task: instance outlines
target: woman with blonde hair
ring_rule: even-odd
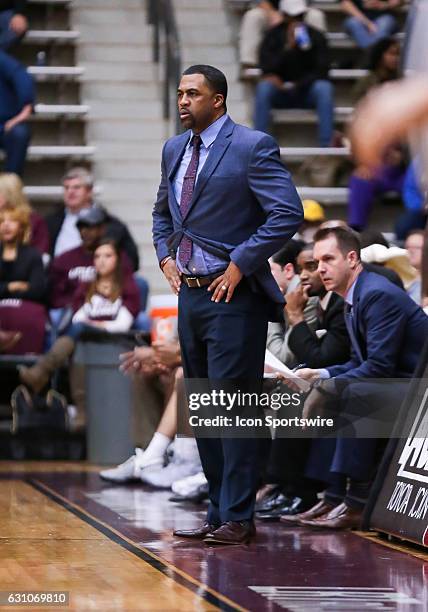
[[[39,353],[43,351],[47,313],[45,305],[47,282],[40,253],[29,244],[31,232],[30,211],[28,207],[22,206],[14,208],[3,208],[0,212],[0,329],[5,330],[12,330],[21,332],[21,338],[11,351],[15,354],[34,353]]]
[[[21,179],[16,173],[0,173],[0,211],[9,208],[13,209],[18,208],[28,209],[30,216],[30,223],[31,227],[30,238],[30,245],[37,249],[42,254],[49,253],[49,234],[47,224],[43,217],[34,211],[31,207],[23,190],[23,184]]]

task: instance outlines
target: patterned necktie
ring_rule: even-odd
[[[193,147],[192,156],[184,177],[180,201],[180,209],[182,217],[184,218],[189,209],[193,194],[198,169],[201,139],[200,135],[193,135],[191,142]],[[192,242],[189,237],[183,234],[179,247],[179,261],[183,267],[186,267],[191,258],[192,248]]]

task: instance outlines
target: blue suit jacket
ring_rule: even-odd
[[[411,377],[415,369],[421,352],[428,335],[428,317],[418,305],[401,289],[382,276],[375,273],[363,271],[359,276],[354,290],[353,307],[353,329],[360,348],[359,354],[352,350],[351,359],[344,364],[327,368],[332,377],[345,378],[394,378]]]
[[[173,181],[191,134],[190,130],[170,139],[165,144],[162,155],[162,177],[153,211],[153,239],[159,261],[177,249],[183,234],[207,251],[225,259],[225,268],[231,259],[248,279],[253,291],[264,292],[275,305],[284,304],[284,299],[271,273],[267,260],[274,253],[297,231],[303,219],[303,211],[300,199],[292,182],[290,175],[281,162],[278,148],[272,137],[237,124],[228,117],[214,142],[196,183],[189,211],[183,219],[173,188]]]

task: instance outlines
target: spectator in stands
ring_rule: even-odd
[[[81,244],[81,237],[76,225],[79,212],[86,208],[94,207],[102,208],[93,202],[93,177],[85,167],[74,167],[67,172],[63,178],[64,198],[64,206],[47,218],[51,244],[51,254],[57,256],[76,247]],[[126,225],[103,209],[106,216],[106,235],[115,240],[121,250],[126,252],[133,265],[133,270],[138,270],[139,266],[138,249]]]
[[[385,155],[383,165],[374,172],[360,166],[355,169],[350,179],[349,184],[348,225],[358,231],[365,229],[376,197],[387,192],[401,193],[406,169],[402,147],[397,145],[389,148]],[[359,81],[354,89],[354,97],[356,102],[366,95],[372,88],[391,80],[398,78],[398,74],[400,54],[400,48],[398,42],[391,38],[384,38],[376,43],[371,51],[370,66],[370,71],[368,75]]]
[[[6,158],[4,166],[5,171],[22,175],[30,138],[30,130],[27,122],[33,110],[35,96],[33,79],[22,64],[0,49],[0,148],[4,150]]]
[[[287,302],[297,298],[298,300],[300,279],[297,273],[297,259],[304,245],[300,242],[295,240],[290,240],[283,249],[274,255],[271,262],[271,271],[281,290],[286,297]],[[294,367],[298,362],[295,356],[289,347],[288,338],[289,333],[287,319],[287,313],[284,309],[284,320],[280,322],[269,322],[268,326],[267,349],[271,352],[283,363],[290,367]],[[311,298],[305,306],[304,313],[305,319],[313,329],[316,324],[316,318],[317,298]]]
[[[271,28],[283,22],[283,15],[278,9],[280,0],[259,0],[255,2],[255,6],[247,11],[242,19],[239,36],[239,51],[240,63],[243,68],[256,67],[259,65],[259,51],[260,45],[267,31]],[[325,16],[322,10],[314,8],[309,8],[305,15],[304,22],[311,26],[323,32],[327,31]]]
[[[263,76],[256,89],[254,123],[256,129],[267,132],[270,124],[270,113],[272,108],[315,108],[318,115],[318,138],[321,146],[325,147],[331,145],[333,130],[333,87],[328,78],[329,65],[326,38],[322,33],[305,24],[303,19],[307,6],[305,0],[281,0],[280,9],[284,16],[284,21],[267,32],[260,49],[260,64]]]
[[[95,250],[100,242],[106,235],[106,224],[107,218],[104,210],[98,207],[83,208],[77,216],[76,226],[79,232],[81,240],[80,245],[54,258],[51,264],[49,272],[50,289],[49,293],[50,305],[53,309],[61,309],[71,305],[76,291],[80,283],[92,282],[95,276],[94,259]],[[121,263],[123,276],[132,275],[132,265],[126,253],[121,251]]]
[[[43,255],[49,255],[49,235],[45,219],[40,215],[31,209],[23,190],[23,185],[21,180],[18,175],[11,173],[0,173],[0,211],[6,208],[11,209],[20,208],[24,208],[31,211],[30,216],[31,231],[30,236],[30,245],[35,248]]]
[[[74,313],[71,325],[63,336],[59,337],[48,352],[40,358],[35,365],[29,368],[24,366],[20,368],[20,377],[22,382],[33,391],[37,393],[43,389],[56,369],[66,364],[74,350],[76,342],[82,334],[89,331],[93,333],[102,332],[113,333],[126,332],[131,328],[133,321],[139,310],[140,304],[138,289],[132,277],[123,278],[120,257],[120,253],[116,244],[111,238],[101,240],[94,254],[94,263],[96,275],[93,281],[89,283],[81,284],[76,291],[73,307]],[[84,423],[84,381],[80,380],[75,382],[71,390],[78,413],[79,426]]]
[[[243,67],[254,67],[258,66],[259,60],[259,46],[267,30],[283,22],[283,17],[278,8],[279,0],[259,0],[254,7],[248,10],[243,17],[240,28],[239,39],[239,52],[240,62]]]
[[[422,301],[422,297],[421,292],[422,288],[421,283],[422,255],[424,240],[424,230],[420,229],[415,230],[411,230],[407,236],[405,243],[405,248],[408,254],[410,263],[417,271],[418,276],[407,289],[408,294],[417,304],[421,305]]]
[[[47,217],[47,221],[50,237],[51,255],[58,256],[81,245],[81,238],[80,233],[76,225],[79,213],[84,209],[95,208],[101,208],[106,216],[106,236],[115,240],[121,250],[127,254],[135,271],[139,269],[139,260],[138,249],[126,225],[116,217],[110,214],[103,208],[93,202],[93,177],[86,168],[74,167],[66,173],[63,179],[64,195],[64,205],[58,211]],[[134,277],[140,290],[141,304],[141,310],[145,311],[149,289],[148,283],[143,276],[138,274]],[[146,314],[142,311],[137,319],[137,328],[146,331],[150,328],[150,323]]]
[[[0,0],[0,49],[6,51],[23,37],[28,28],[28,21],[25,14],[26,4],[26,0]]]
[[[31,353],[41,353],[43,350],[47,317],[46,309],[44,304],[47,284],[41,256],[38,251],[29,245],[30,227],[30,210],[24,206],[12,209],[3,209],[0,213],[0,326],[3,331],[21,331],[22,338],[10,349],[14,354]]]
[[[341,6],[343,10],[348,16],[344,23],[344,27],[346,31],[360,48],[365,49],[373,45],[383,38],[391,36],[397,30],[397,21],[393,14],[394,9],[401,5],[401,0],[342,0]]]
[[[424,229],[427,221],[427,211],[425,207],[425,202],[426,196],[423,192],[421,185],[421,174],[420,161],[415,158],[408,166],[403,182],[402,195],[405,211],[398,219],[395,226],[395,231],[397,240],[404,241],[409,231],[415,229]]]
[[[344,364],[322,369],[302,368],[297,375],[313,384],[312,390],[306,399],[303,413],[305,417],[313,416],[329,401],[344,414],[357,429],[360,419],[375,414],[383,406],[387,406],[391,426],[398,412],[406,386],[405,382],[393,384],[387,379],[383,385],[379,379],[400,378],[404,381],[412,377],[428,333],[428,317],[403,291],[378,275],[364,271],[360,259],[360,243],[355,233],[345,228],[319,230],[315,237],[314,255],[325,288],[339,294],[346,302],[345,319],[352,347],[351,359]],[[380,447],[379,440],[366,434],[351,438],[337,437],[330,477],[331,483],[323,500],[307,512],[299,516],[299,524],[329,529],[346,529],[358,527],[376,469]],[[376,435],[370,428],[370,435]],[[387,417],[384,412],[380,418]]]

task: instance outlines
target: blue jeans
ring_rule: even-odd
[[[142,276],[137,273],[134,274],[134,279],[139,289],[141,302],[140,311],[136,317],[133,324],[132,329],[134,329],[145,332],[150,332],[152,324],[152,322],[149,316],[146,312],[147,305],[149,292],[149,285],[146,279]]]
[[[344,23],[344,29],[352,39],[353,38],[357,46],[364,49],[376,43],[382,39],[390,36],[397,30],[397,22],[393,15],[386,14],[372,20],[376,24],[378,29],[376,33],[371,33],[363,23],[354,17],[348,17]]]
[[[4,171],[22,175],[24,167],[28,145],[29,145],[31,135],[29,126],[25,123],[20,123],[6,133],[4,130],[4,125],[0,125],[0,148],[4,150],[6,157],[4,167]]]
[[[0,49],[6,51],[12,47],[14,43],[18,41],[22,36],[17,35],[14,31],[10,29],[9,25],[14,13],[12,10],[0,11]]]
[[[333,110],[334,106],[333,85],[329,80],[317,80],[307,87],[290,90],[280,90],[272,83],[267,80],[261,80],[257,86],[255,99],[254,128],[260,131],[268,132],[270,121],[270,113],[272,108],[315,108],[318,116],[318,137],[320,146],[325,147],[330,145],[333,132]]]

